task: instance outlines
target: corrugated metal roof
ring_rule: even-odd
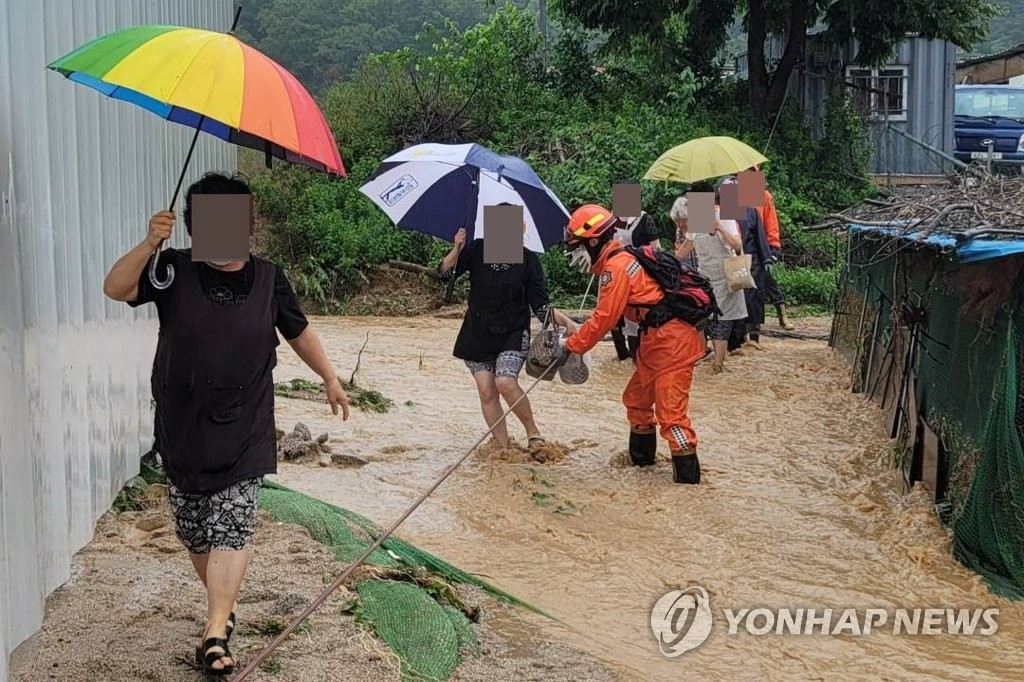
[[[1011,58],[1020,55],[1024,55],[1024,43],[1022,43],[1001,52],[973,57],[958,63],[957,68],[962,68],[999,60]]]

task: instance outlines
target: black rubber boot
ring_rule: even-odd
[[[699,484],[701,477],[699,461],[695,452],[690,454],[678,455],[672,455],[672,460],[674,475],[674,482],[681,484]]]
[[[634,466],[650,466],[655,464],[655,458],[657,447],[657,434],[653,430],[649,433],[638,433],[631,430],[629,442],[629,453],[631,461]]]

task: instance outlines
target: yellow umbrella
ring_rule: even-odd
[[[742,172],[769,160],[751,147],[733,138],[725,136],[712,136],[695,139],[672,148],[660,156],[643,177],[647,180],[660,180],[690,183]]]

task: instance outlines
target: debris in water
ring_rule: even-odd
[[[345,381],[339,378],[345,391],[349,397],[351,406],[355,407],[365,412],[386,413],[394,406],[394,402],[378,391],[361,387],[353,383]],[[305,379],[298,378],[287,382],[281,382],[274,385],[275,395],[287,398],[326,403],[326,392],[323,384],[317,384]]]
[[[367,459],[353,455],[338,453],[333,453],[330,457],[330,462],[336,466],[363,466],[369,463]]]
[[[279,439],[278,444],[278,458],[290,461],[304,459],[317,458],[322,453],[330,453],[330,447],[326,444],[327,434],[322,434],[321,438],[314,441],[307,426],[301,422],[296,424],[292,432]]]

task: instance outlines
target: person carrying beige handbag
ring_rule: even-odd
[[[715,373],[723,372],[727,351],[727,343],[734,326],[744,326],[747,315],[746,301],[743,290],[734,290],[729,287],[725,266],[726,259],[734,258],[736,251],[743,249],[740,233],[735,221],[717,220],[714,234],[698,233],[687,230],[685,240],[693,246],[686,251],[695,253],[699,273],[710,280],[721,313],[718,318],[705,332],[711,341],[714,356],[712,366]],[[686,229],[688,219],[687,200],[684,195],[675,200],[670,215],[679,230]],[[706,183],[696,183],[690,191],[715,191]]]

